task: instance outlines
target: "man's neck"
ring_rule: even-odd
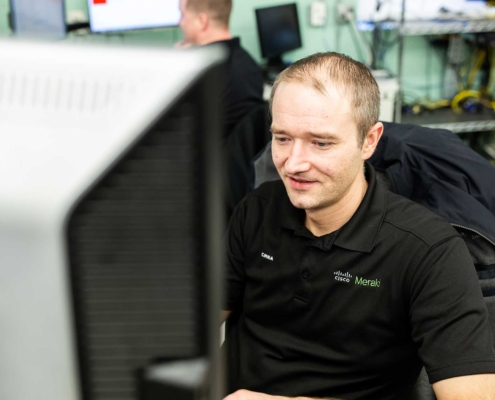
[[[232,35],[228,29],[216,29],[204,33],[202,37],[198,39],[198,45],[205,45],[210,43],[232,39]]]
[[[361,203],[367,191],[368,185],[364,175],[360,175],[357,182],[353,185],[343,198],[336,203],[322,209],[316,210],[306,210],[305,226],[317,237],[333,232],[339,229],[351,219]]]

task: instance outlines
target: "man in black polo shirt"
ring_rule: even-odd
[[[224,117],[224,134],[228,136],[237,124],[255,105],[263,102],[263,77],[261,69],[248,53],[242,48],[238,37],[233,38],[229,29],[229,20],[232,7],[232,0],[180,0],[180,9],[182,14],[180,25],[184,35],[184,39],[177,47],[201,46],[212,44],[222,44],[228,49],[229,55],[227,63],[228,72],[226,85],[223,89]]]
[[[421,206],[385,190],[377,184],[373,167],[364,161],[372,156],[384,127],[379,121],[379,92],[375,80],[364,65],[337,53],[317,54],[295,63],[278,77],[272,92],[272,157],[282,180],[266,183],[246,197],[236,210],[229,224],[226,315],[233,311],[238,319],[228,333],[227,341],[230,393],[226,400],[266,400],[287,398],[402,399],[412,386],[424,364],[438,399],[495,399],[495,353],[486,309],[472,261],[463,241],[451,226]]]

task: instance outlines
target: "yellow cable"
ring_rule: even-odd
[[[489,77],[486,89],[488,94],[492,91],[493,79],[494,72],[493,71],[495,67],[494,57],[494,53],[493,48],[490,52],[489,57],[490,55],[490,62],[491,66],[489,74]]]
[[[451,102],[452,101],[448,100],[447,100],[444,99],[433,102],[424,102],[423,105],[425,108],[430,109],[430,110],[439,108],[444,107],[450,106]]]
[[[471,71],[466,85],[467,89],[469,89],[474,81],[475,78],[483,63],[486,56],[486,50],[482,49],[484,50],[479,51],[479,54],[476,63],[474,67]]]
[[[468,71],[468,66],[473,64],[474,59],[475,59],[478,52],[477,51],[475,52],[470,54],[467,61],[464,66],[460,69],[459,74],[459,78],[460,78],[457,83],[458,90],[459,92],[466,89],[465,88],[462,84],[461,79],[466,75]],[[471,70],[472,66],[471,68],[469,70]]]
[[[480,102],[482,105],[486,107],[491,109],[495,109],[495,102],[490,101],[486,99],[481,99]]]
[[[452,101],[451,106],[454,112],[460,115],[463,111],[461,107],[459,107],[459,103],[463,100],[467,98],[471,98],[480,99],[481,95],[479,91],[469,90],[464,90],[466,91],[462,91],[455,96]]]
[[[468,59],[464,66],[462,67],[460,71],[460,75],[463,76],[467,73],[468,69],[468,65],[471,65],[476,57],[478,52],[477,50],[469,55]]]

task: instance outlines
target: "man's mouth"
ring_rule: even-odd
[[[314,185],[317,181],[303,179],[298,177],[294,177],[288,176],[289,183],[290,185],[293,189],[302,190],[307,189]]]

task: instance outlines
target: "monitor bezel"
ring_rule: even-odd
[[[299,49],[303,47],[302,40],[301,30],[298,10],[297,3],[289,3],[285,4],[274,6],[259,8],[255,9],[256,22],[258,34],[258,39],[262,57],[267,59],[272,58],[278,57],[287,52]],[[264,36],[262,35],[260,27],[259,14],[267,10],[280,9],[284,8],[291,8],[295,11],[295,15],[297,24],[297,32],[299,40],[299,46],[277,53],[267,53],[265,48],[263,44]]]
[[[177,24],[165,24],[151,25],[131,27],[126,27],[118,29],[111,28],[107,29],[95,29],[92,14],[92,6],[91,2],[94,0],[87,0],[86,2],[88,9],[88,13],[89,25],[91,33],[100,34],[107,34],[123,32],[138,31],[143,31],[156,29],[179,28],[179,21],[177,21]]]

